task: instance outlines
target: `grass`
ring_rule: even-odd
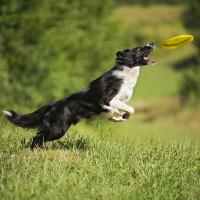
[[[0,198],[4,200],[38,199],[36,200],[55,199],[139,199],[168,199],[179,200],[199,199],[200,193],[200,148],[199,144],[200,134],[200,127],[199,123],[200,115],[199,109],[185,108],[181,106],[177,96],[181,74],[177,73],[171,66],[183,58],[189,57],[196,52],[194,46],[190,45],[183,48],[166,52],[158,48],[152,56],[158,61],[156,67],[142,68],[140,79],[134,92],[132,104],[136,112],[132,118],[126,122],[117,124],[97,119],[88,123],[82,123],[70,129],[68,135],[60,140],[47,144],[44,149],[38,149],[31,152],[28,147],[35,132],[14,127],[1,118],[0,123]],[[119,7],[111,16],[116,20],[122,20],[124,24],[130,27],[138,40],[155,41],[157,45],[168,37],[186,32],[181,22],[181,18],[185,8],[181,6],[163,6],[146,7],[134,6]]]
[[[1,199],[86,199],[183,199],[198,199],[200,192],[200,163],[199,144],[187,141],[180,143],[172,141],[155,143],[153,142],[136,142],[129,140],[114,141],[107,136],[99,134],[99,138],[94,134],[78,133],[82,135],[76,133],[70,132],[70,137],[66,137],[59,141],[46,145],[46,149],[39,149],[31,152],[27,147],[28,141],[23,139],[27,136],[27,132],[20,129],[14,129],[6,124],[1,130],[1,139],[0,141],[1,155],[0,168],[1,166],[0,191]]]
[[[145,101],[138,101],[133,104],[135,108],[135,114],[128,121],[121,123],[114,124],[111,122],[101,122],[101,120],[97,121],[96,126],[93,123],[92,127],[94,127],[94,131],[98,131],[100,125],[101,128],[101,132],[108,132],[113,135],[113,139],[121,139],[125,138],[132,139],[136,141],[147,141],[154,140],[159,142],[159,140],[164,141],[173,140],[180,141],[189,140],[196,141],[200,141],[200,126],[199,121],[200,117],[199,108],[188,108],[181,105],[178,98],[168,98],[164,100],[159,99],[158,101],[149,101],[148,103]]]

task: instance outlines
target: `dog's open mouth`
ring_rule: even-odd
[[[149,59],[149,55],[155,48],[155,46],[153,42],[152,42],[148,44],[143,47],[142,47],[141,51],[143,55],[142,56],[142,61],[143,65],[153,65],[157,62],[156,61],[150,58]]]
[[[146,64],[151,65],[157,64],[156,63],[156,61],[150,58],[148,58],[148,55],[144,56],[143,58],[146,63]]]

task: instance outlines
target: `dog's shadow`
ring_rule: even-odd
[[[52,143],[50,147],[50,149],[64,149],[68,150],[72,149],[81,150],[85,150],[89,148],[90,147],[89,138],[84,136],[79,136],[75,138],[71,137],[73,138],[68,137],[67,140],[59,140],[55,142]]]
[[[77,150],[84,151],[90,148],[90,142],[88,137],[84,136],[78,136],[76,137],[67,137],[67,139],[58,140],[53,142],[49,142],[47,143],[42,147],[37,148],[37,149],[50,150],[58,149],[67,150]],[[26,141],[28,140],[24,139],[21,142],[21,147],[24,148],[30,148],[32,141],[33,140]]]

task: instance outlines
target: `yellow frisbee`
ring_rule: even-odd
[[[173,37],[168,39],[160,46],[161,48],[169,50],[181,47],[186,45],[192,42],[193,42],[194,38],[192,35],[178,35],[180,36]]]

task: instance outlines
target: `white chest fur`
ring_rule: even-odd
[[[140,70],[140,66],[138,66],[131,68],[127,67],[123,67],[125,68],[121,71],[115,71],[113,74],[118,77],[122,79],[123,81],[123,82],[120,89],[119,93],[112,99],[115,100],[120,100],[122,102],[126,103],[131,99],[133,91],[133,89],[136,84],[139,74]]]

